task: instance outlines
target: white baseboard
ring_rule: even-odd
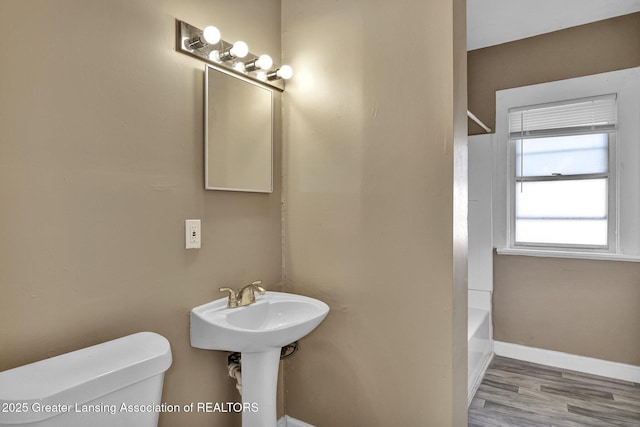
[[[631,365],[554,351],[530,347],[498,341],[494,341],[494,352],[496,355],[570,370],[617,379],[624,380],[636,383],[640,383],[640,366]]]
[[[284,416],[278,420],[278,427],[316,427],[314,426],[286,415]]]

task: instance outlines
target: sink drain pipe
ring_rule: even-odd
[[[241,368],[239,362],[231,361],[231,354],[228,359],[228,363],[227,367],[228,369],[228,373],[230,377],[236,379],[236,388],[242,396],[242,383]],[[232,353],[235,354],[240,354],[238,353]]]
[[[236,388],[242,396],[242,386],[241,363],[241,353],[237,352],[228,354],[227,365],[228,373],[230,377],[236,379]],[[294,355],[299,349],[297,341],[284,347],[282,347],[281,351],[280,360],[286,359]]]

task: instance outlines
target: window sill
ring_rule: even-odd
[[[501,248],[496,250],[499,255],[510,255],[531,256],[540,257],[563,258],[578,259],[615,261],[636,262],[640,262],[640,256],[634,256],[621,254],[607,253],[561,251],[513,248]]]

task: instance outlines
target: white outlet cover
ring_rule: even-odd
[[[201,219],[186,219],[185,222],[185,249],[197,249],[201,248]]]

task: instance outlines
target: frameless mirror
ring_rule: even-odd
[[[209,190],[219,190],[269,193],[273,191],[272,165],[273,115],[273,95],[272,90],[255,82],[229,73],[207,64],[205,71],[205,188]]]

